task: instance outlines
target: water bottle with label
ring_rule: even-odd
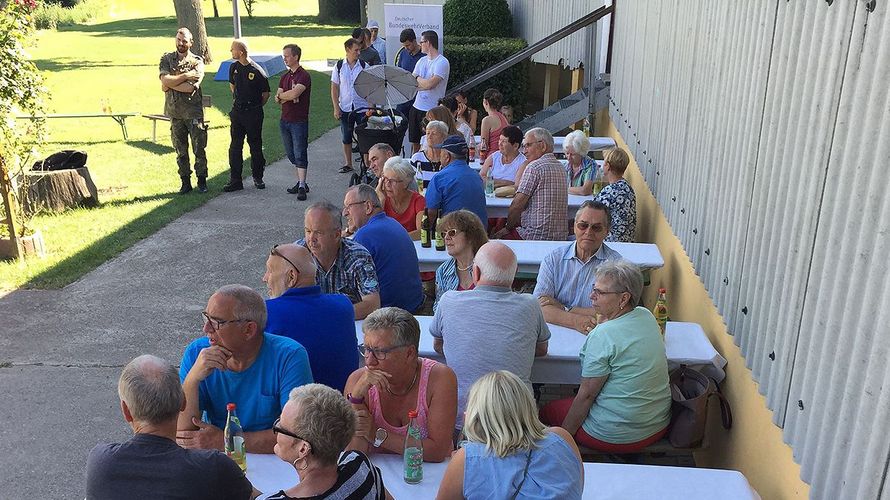
[[[238,418],[235,413],[236,403],[228,403],[227,406],[228,415],[224,431],[224,447],[226,455],[233,459],[245,473],[247,469],[246,458],[246,454],[243,431]]]
[[[488,169],[486,176],[485,185],[484,191],[486,196],[490,197],[494,195],[494,188],[493,167]]]
[[[423,478],[423,450],[422,439],[419,428],[416,422],[417,414],[417,410],[410,410],[408,413],[409,420],[406,437],[404,451],[404,479],[407,484],[416,484],[421,482]]]

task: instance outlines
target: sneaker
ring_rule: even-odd
[[[240,183],[236,184],[230,181],[230,182],[226,184],[223,188],[224,193],[225,192],[233,192],[241,190],[243,190],[243,184]]]
[[[307,198],[307,193],[308,189],[302,183],[298,188],[297,199],[301,201],[306,200]]]
[[[262,179],[259,180],[255,179],[254,180],[254,184],[257,189],[265,189],[266,186]]]
[[[354,171],[353,167],[352,167],[348,165],[344,165],[339,169],[339,173],[350,173]]]
[[[286,191],[291,194],[297,194],[298,192],[298,188],[300,187],[300,183],[299,182],[290,188],[287,188]]]

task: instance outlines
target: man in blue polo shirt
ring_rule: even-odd
[[[407,232],[401,224],[383,212],[382,205],[375,190],[366,184],[360,184],[349,189],[345,195],[343,212],[347,220],[349,230],[355,234],[353,239],[368,249],[373,259],[380,286],[381,307],[398,307],[413,313],[423,304],[423,294],[418,261],[414,244]]]
[[[264,300],[257,292],[243,285],[227,285],[216,291],[210,298],[203,316],[205,336],[193,341],[185,350],[180,367],[180,377],[187,405],[180,413],[177,426],[177,444],[186,448],[222,449],[227,403],[234,403],[243,429],[246,448],[254,453],[271,453],[277,440],[271,428],[287,401],[292,388],[313,382],[306,349],[294,340],[264,332],[267,316]],[[201,422],[202,411],[207,411],[209,423]]]
[[[273,247],[267,260],[263,280],[267,285],[270,298],[266,302],[268,317],[266,331],[294,339],[306,348],[315,382],[323,384],[342,392],[348,377],[359,365],[353,306],[347,296],[340,294],[323,294],[316,282],[317,267],[311,254],[305,247],[293,244],[284,244]]]
[[[484,227],[487,223],[486,205],[484,187],[478,173],[471,169],[466,161],[468,149],[464,137],[459,135],[451,135],[446,138],[444,142],[432,147],[440,152],[439,157],[440,164],[444,166],[442,170],[434,175],[429,183],[425,194],[428,217],[432,220],[463,208],[477,214]]]

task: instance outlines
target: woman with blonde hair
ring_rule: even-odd
[[[437,499],[480,498],[547,498],[580,499],[583,491],[583,467],[578,449],[570,435],[559,427],[545,427],[538,418],[535,403],[530,391],[520,378],[511,372],[502,370],[488,373],[479,379],[470,389],[463,430],[467,439],[463,447],[454,454],[446,470],[437,495]]]

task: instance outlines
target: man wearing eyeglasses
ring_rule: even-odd
[[[608,207],[598,201],[588,200],[583,203],[575,215],[574,233],[575,241],[567,245],[557,248],[542,260],[533,294],[539,300],[546,322],[574,329],[586,334],[597,324],[589,291],[595,284],[595,272],[600,265],[608,260],[621,259],[621,255],[603,242],[609,233],[611,223]]]
[[[493,238],[510,239],[559,241],[566,239],[568,192],[564,167],[553,154],[554,142],[550,132],[542,128],[533,128],[525,134],[523,145],[528,163],[519,181],[515,196],[508,210],[507,222],[504,228],[492,235]]]
[[[380,285],[380,295],[381,307],[398,307],[410,312],[418,311],[423,302],[423,292],[420,277],[418,260],[414,244],[404,227],[397,221],[384,213],[379,197],[373,188],[365,184],[360,184],[349,189],[345,194],[343,215],[347,218],[349,230],[356,234],[353,239],[368,249],[373,259]]]
[[[203,316],[205,336],[195,340],[186,348],[180,367],[180,377],[186,400],[186,406],[180,413],[178,421],[177,444],[186,448],[222,449],[227,403],[235,403],[244,434],[246,448],[253,453],[272,453],[276,440],[271,428],[273,423],[288,400],[291,388],[314,382],[306,349],[292,339],[264,332],[267,317],[265,303],[258,293],[244,285],[227,285],[216,291],[209,300]],[[201,421],[203,411],[207,412],[209,423]]]
[[[263,280],[267,285],[270,299],[266,300],[268,315],[266,332],[284,336],[295,340],[306,348],[315,382],[334,388],[341,392],[349,375],[358,367],[358,354],[354,347],[357,343],[354,322],[354,311],[351,303],[345,295],[322,293],[321,287],[316,284],[317,267],[311,254],[305,247],[293,244],[284,244],[273,247],[267,260]]]

